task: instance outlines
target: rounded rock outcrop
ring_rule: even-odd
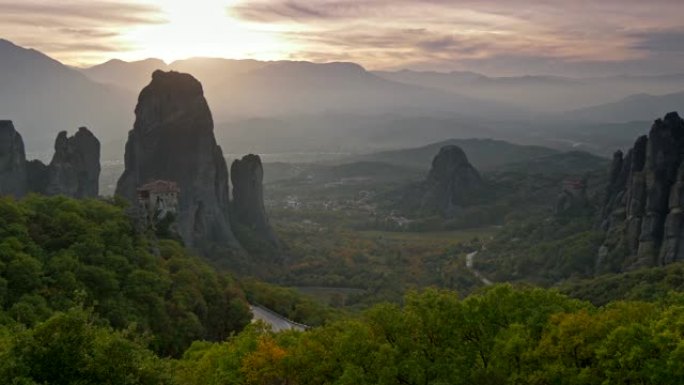
[[[268,242],[277,247],[279,243],[277,238],[270,225],[265,210],[263,198],[263,168],[261,160],[258,155],[248,154],[241,159],[237,159],[232,163],[230,173],[231,173],[233,204],[233,216],[236,222],[244,226],[256,234],[259,238]]]
[[[439,152],[432,161],[432,166],[422,187],[424,192],[420,206],[425,210],[437,211],[447,216],[451,216],[461,207],[467,205],[477,198],[477,194],[482,191],[483,181],[478,171],[470,164],[465,153],[459,146],[450,145],[441,148]]]
[[[47,184],[44,191],[48,195],[62,195],[79,198],[97,197],[99,192],[99,177],[101,169],[100,162],[100,141],[86,128],[81,126],[73,137],[68,137],[67,132],[63,131],[58,134],[55,144],[55,152],[51,162],[47,169]],[[32,170],[36,170],[40,167],[32,167]]]
[[[632,148],[624,158],[618,152],[614,157],[603,209],[602,227],[607,235],[603,247],[605,251],[597,263],[598,271],[615,270],[627,270],[650,266],[661,265],[684,260],[684,237],[682,213],[684,201],[681,197],[684,184],[684,122],[676,112],[670,112],[662,119],[658,119],[654,122],[648,135],[639,137]]]
[[[0,195],[10,195],[16,197],[20,197],[27,193],[27,169],[25,151],[23,140],[21,136],[15,129],[12,121],[6,120],[0,120]]]
[[[217,144],[213,130],[213,119],[200,82],[190,75],[176,72],[154,71],[151,83],[141,91],[135,111],[136,119],[133,129],[129,132],[125,156],[125,170],[118,182],[116,192],[132,202],[136,202],[136,189],[146,183],[156,180],[164,180],[176,183],[179,189],[177,222],[179,232],[186,245],[198,249],[205,249],[215,244],[239,248],[229,222],[229,201],[228,172],[221,148]]]

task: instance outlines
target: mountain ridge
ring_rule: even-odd
[[[619,123],[633,121],[646,121],[652,119],[653,116],[662,116],[671,111],[680,110],[684,107],[684,91],[679,92],[656,95],[644,92],[630,95],[614,102],[607,103],[595,106],[567,112],[566,115],[571,115],[575,118],[580,118],[592,121],[602,121],[608,123]]]
[[[468,139],[453,139],[432,143],[424,146],[395,150],[382,151],[361,156],[360,160],[375,161],[423,169],[427,169],[431,163],[435,154],[443,147],[453,145],[460,147],[465,153],[470,161],[477,169],[485,171],[494,169],[503,165],[561,153],[560,151],[541,146],[515,144],[502,140],[475,138]],[[488,159],[489,154],[495,154],[497,159]]]
[[[120,125],[126,123],[131,116],[127,106],[132,104],[129,96],[117,88],[105,86],[94,82],[81,73],[36,50],[21,47],[3,39],[0,43],[0,55],[3,59],[0,63],[0,118],[14,121],[16,125],[22,128],[28,152],[37,150],[49,152],[54,136],[57,132],[74,127],[86,126],[91,127],[97,136],[107,141],[124,132]]]

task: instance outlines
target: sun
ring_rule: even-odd
[[[222,57],[240,59],[247,58],[263,60],[271,60],[285,56],[293,47],[279,36],[278,31],[268,30],[259,25],[247,23],[231,17],[229,9],[237,0],[147,0],[161,9],[164,23],[141,26],[123,32],[121,37],[132,46],[123,59],[139,59],[153,57],[169,62],[190,57]]]

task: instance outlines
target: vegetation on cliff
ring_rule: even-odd
[[[235,282],[188,254],[174,241],[156,240],[136,232],[120,203],[31,196],[19,202],[6,198],[0,199],[0,384],[343,384],[603,384],[680,384],[684,376],[680,364],[684,354],[684,296],[661,288],[658,297],[631,296],[652,301],[610,302],[600,307],[547,289],[498,285],[463,298],[455,292],[435,289],[412,291],[398,304],[380,303],[356,315],[337,313],[334,321],[317,320],[322,325],[304,332],[271,333],[262,323],[244,327],[249,318],[244,298]],[[294,314],[330,311],[298,298],[295,293],[248,280],[243,285],[254,300],[288,302]],[[671,282],[679,275],[676,271],[665,276]]]
[[[76,200],[60,197],[31,196],[18,202],[8,198],[0,198],[0,326],[9,328],[35,327],[59,312],[67,312],[75,308],[91,309],[98,322],[118,330],[127,330],[146,337],[149,348],[163,355],[178,355],[195,339],[221,340],[243,327],[250,318],[245,298],[235,281],[229,276],[220,274],[198,258],[191,256],[178,244],[169,240],[155,240],[136,232],[122,205],[95,200]]]

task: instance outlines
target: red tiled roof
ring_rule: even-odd
[[[181,191],[180,190],[175,182],[168,181],[162,180],[156,180],[145,184],[137,189],[138,192],[145,191],[153,192],[158,193],[166,193],[173,192],[177,193]]]

